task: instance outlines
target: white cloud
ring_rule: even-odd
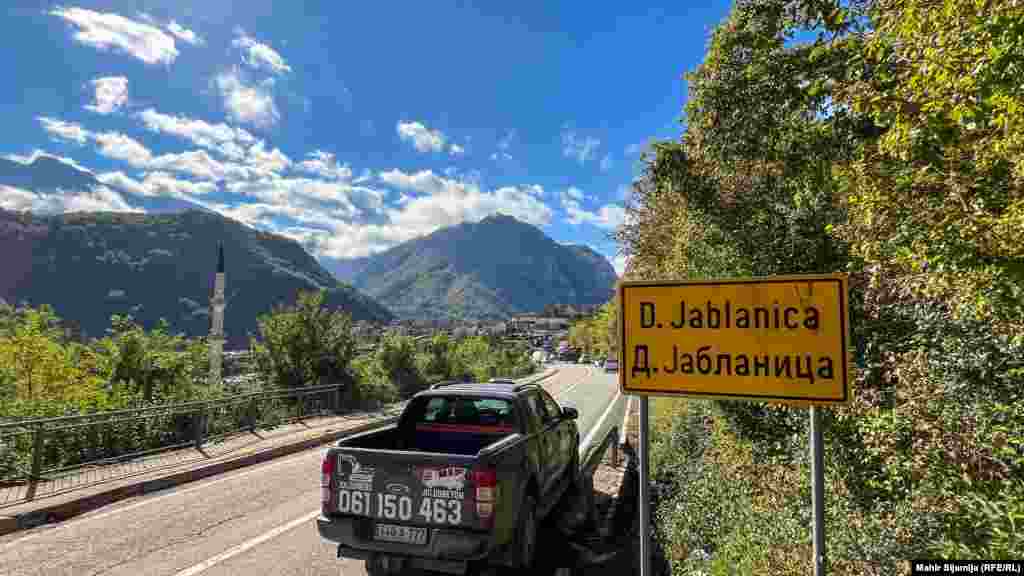
[[[452,225],[465,221],[474,221],[499,212],[511,215],[537,226],[545,226],[550,222],[552,211],[536,197],[543,192],[540,186],[515,187],[509,186],[490,191],[482,191],[476,183],[440,177],[429,171],[422,171],[415,174],[405,174],[398,170],[392,170],[381,175],[382,179],[401,189],[420,192],[426,195],[415,197],[400,210],[389,210],[388,215],[393,224],[415,228],[425,234],[440,227]]]
[[[381,181],[395,188],[402,190],[419,192],[425,194],[434,194],[442,192],[446,184],[453,181],[434,174],[431,170],[424,170],[414,173],[407,173],[397,169],[392,170],[380,173],[379,177]]]
[[[141,211],[130,207],[118,193],[105,186],[99,186],[90,191],[77,192],[72,194],[60,193],[55,194],[45,193],[39,194],[23,189],[0,185],[0,207],[10,210],[19,211],[28,211],[44,214],[56,214],[68,212],[87,211]]]
[[[569,187],[564,193],[563,199],[563,203],[566,202],[565,198],[567,197],[573,200],[578,201],[584,201],[585,195],[580,189],[573,187]]]
[[[70,166],[76,169],[93,175],[93,171],[78,163],[74,160],[70,158],[58,156],[36,149],[29,155],[25,156],[14,154],[10,154],[3,157],[6,159],[27,165],[33,163],[37,158],[44,157],[54,159]]]
[[[292,70],[280,54],[268,45],[257,41],[240,30],[236,30],[237,37],[233,40],[232,45],[242,50],[242,60],[252,68],[261,69],[267,72],[279,75]]]
[[[563,155],[570,158],[575,158],[581,165],[594,157],[597,149],[600,145],[600,140],[594,137],[589,136],[581,138],[572,130],[567,128],[562,131]]]
[[[89,138],[89,132],[76,123],[45,117],[37,117],[37,120],[42,124],[43,128],[51,137],[54,141],[67,141],[74,142],[80,145],[84,144]]]
[[[205,41],[191,30],[185,28],[173,20],[167,25],[167,29],[177,38],[187,43],[194,45],[203,45]]]
[[[465,149],[461,146],[455,143],[451,143],[449,147],[449,153],[453,156],[459,156],[464,155]]]
[[[212,180],[216,181],[246,179],[252,177],[254,172],[251,168],[232,163],[221,162],[213,158],[204,150],[193,150],[185,152],[161,155],[153,158],[142,166],[151,170],[176,172],[190,175],[203,180]]]
[[[116,132],[92,133],[92,137],[98,145],[98,153],[109,158],[125,162],[134,167],[141,168],[148,166],[153,158],[152,153],[143,145],[129,136]]]
[[[109,186],[113,186],[135,194],[152,197],[167,196],[190,200],[197,196],[203,196],[217,191],[217,185],[211,182],[196,182],[178,179],[165,172],[146,172],[142,181],[138,181],[119,171],[97,175],[97,179]]]
[[[79,28],[72,37],[78,42],[102,51],[112,50],[128,54],[148,64],[171,64],[179,54],[176,48],[174,37],[154,26],[138,22],[113,13],[103,13],[75,7],[61,7],[50,11],[49,14],[59,17]]]
[[[117,111],[127,103],[128,97],[128,81],[126,77],[120,76],[116,77],[101,77],[93,79],[91,83],[94,89],[95,104],[86,105],[85,108],[94,112],[105,115]]]
[[[347,164],[339,165],[336,160],[334,154],[325,152],[321,150],[315,150],[307,155],[307,159],[295,165],[297,169],[304,172],[317,175],[330,180],[349,180],[352,176],[352,172],[350,168]]]
[[[621,206],[614,204],[607,204],[599,208],[597,212],[591,212],[583,209],[580,203],[587,196],[578,189],[570,188],[560,195],[561,205],[567,215],[566,222],[572,225],[577,225],[586,222],[598,227],[611,230],[617,228],[624,221],[625,211]]]
[[[415,121],[411,122],[405,122],[399,121],[396,126],[396,130],[401,140],[407,142],[411,142],[415,149],[422,153],[431,152],[439,152],[443,150],[445,145],[446,139],[445,135],[438,130],[430,130],[424,124]]]
[[[245,153],[241,146],[255,142],[254,136],[246,130],[221,123],[211,124],[202,120],[164,114],[150,108],[138,114],[147,129],[156,133],[173,135],[191,142],[198,146],[219,152],[226,157],[238,160],[242,159]]]
[[[229,182],[226,187],[230,192],[259,200],[270,205],[312,211],[330,219],[343,218],[353,218],[369,212],[376,212],[383,209],[383,192],[368,187],[354,186],[345,182],[334,182],[305,178],[282,178],[278,177],[247,181]],[[304,216],[306,221],[310,221],[311,216]]]
[[[226,111],[229,117],[236,122],[245,123],[261,128],[266,128],[276,123],[279,119],[279,113],[267,84],[247,84],[237,69],[219,75],[215,78],[214,83],[220,94]]]
[[[613,164],[613,160],[611,154],[606,154],[602,159],[600,163],[600,169],[602,172],[606,172],[612,168]]]
[[[280,172],[288,168],[292,165],[292,160],[277,148],[275,148],[271,151],[267,151],[263,139],[250,146],[246,160],[247,164],[264,173],[273,173]]]
[[[611,262],[616,272],[619,276],[623,275],[628,264],[628,257],[624,255],[618,255],[612,259]]]

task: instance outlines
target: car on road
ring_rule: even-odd
[[[606,373],[613,373],[618,372],[618,364],[617,360],[610,359],[605,361],[604,365],[604,369]]]
[[[581,355],[578,362],[580,364],[589,364],[589,360],[586,355]]]
[[[462,573],[479,567],[505,565],[527,572],[534,562],[538,524],[578,481],[579,465],[578,411],[572,406],[562,406],[538,385],[494,380],[486,383],[445,383],[414,395],[396,422],[344,439],[325,451],[322,463],[322,508],[316,523],[321,537],[338,544],[338,557],[364,559],[370,576],[395,573],[406,568]]]

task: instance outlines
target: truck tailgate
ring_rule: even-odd
[[[422,545],[428,544],[431,529],[438,528],[489,531],[496,486],[477,494],[474,469],[477,459],[472,456],[404,451],[337,447],[329,449],[326,455],[333,469],[324,497],[324,511],[328,517],[339,515],[360,517],[363,534],[367,540]],[[478,505],[478,497],[486,503]]]

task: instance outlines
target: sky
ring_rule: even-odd
[[[623,218],[623,202],[639,167],[640,150],[653,139],[679,138],[686,90],[682,75],[701,63],[712,28],[726,16],[729,2],[471,2],[315,2],[264,0],[117,0],[68,4],[19,0],[0,22],[0,48],[8,54],[6,90],[0,92],[0,156],[22,160],[45,152],[92,171],[103,183],[146,195],[183,197],[251,225],[295,238],[318,257],[346,258],[364,256],[443,227],[501,212],[536,225],[558,242],[588,245],[609,258],[621,274],[625,262],[610,234]],[[116,209],[124,205],[115,190],[96,191],[95,204]]]

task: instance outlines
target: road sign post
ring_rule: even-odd
[[[650,576],[648,436],[648,396],[683,396],[708,399],[762,401],[810,407],[809,441],[812,460],[814,575],[825,576],[823,447],[819,406],[843,405],[850,399],[847,277],[840,274],[665,282],[621,282],[618,289],[620,362],[620,387],[623,393],[640,396],[640,488],[641,576]]]
[[[639,508],[639,532],[641,536],[640,546],[641,564],[641,576],[647,576],[651,574],[651,544],[649,534],[650,517],[649,502],[649,485],[647,481],[649,472],[649,460],[648,415],[649,403],[647,397],[639,397],[639,445],[638,449],[640,478],[639,489],[639,498],[641,504]]]

